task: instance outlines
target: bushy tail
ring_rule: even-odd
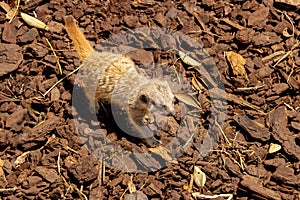
[[[64,18],[65,23],[65,27],[69,36],[73,42],[76,50],[80,57],[80,60],[83,61],[93,50],[92,46],[90,44],[78,27],[76,21],[73,16],[69,15]]]

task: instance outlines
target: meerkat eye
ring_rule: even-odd
[[[166,110],[167,110],[167,106],[166,105],[162,105],[163,109]]]
[[[146,95],[140,95],[139,99],[143,102],[143,103],[148,104],[148,99]]]

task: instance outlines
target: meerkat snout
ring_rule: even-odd
[[[141,92],[139,96],[139,100],[144,104],[147,105],[149,111],[152,112],[157,112],[164,115],[170,115],[168,114],[174,115],[175,113],[174,106],[174,102],[175,98],[167,82],[157,81],[153,83],[147,85],[143,88],[141,88]]]
[[[158,99],[154,99],[154,100],[150,102],[149,111],[152,112],[157,112],[164,115],[173,115],[175,114],[173,102],[174,101],[166,102],[164,100],[165,99],[159,99],[159,96]],[[162,100],[164,101],[160,101]]]

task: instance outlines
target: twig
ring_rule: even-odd
[[[193,187],[194,177],[192,173],[191,175],[191,179],[190,179],[188,192],[191,192]]]
[[[220,20],[227,24],[239,30],[246,29],[246,28],[238,24],[233,22],[227,18],[223,18]]]
[[[127,187],[120,197],[121,200],[123,199],[123,197],[128,190],[128,187]]]
[[[106,170],[105,166],[105,162],[103,159],[102,164],[102,183],[104,183],[105,179],[105,170]]]
[[[295,49],[299,46],[299,42],[297,40],[297,43],[290,49],[292,50],[290,50],[279,59],[272,67],[275,68],[279,63],[290,55],[293,51]]]
[[[181,80],[178,73],[176,69],[176,66],[175,66],[178,61],[180,58],[177,58],[172,64],[171,69],[173,69],[175,71],[179,84],[181,84]]]
[[[192,133],[190,137],[187,141],[183,146],[183,149],[186,148],[186,147],[189,143],[190,145],[193,138],[194,138],[195,132],[195,127],[193,122],[190,116],[186,116],[185,118],[184,116],[184,121],[186,118],[186,123],[188,127],[188,130],[192,131]]]
[[[280,58],[272,67],[275,68],[280,62],[286,58],[291,54],[292,50],[289,51]]]
[[[237,91],[243,91],[256,90],[264,87],[265,85],[264,84],[262,85],[251,87],[236,88]]]
[[[76,187],[75,189],[78,193],[79,194],[83,196],[85,200],[88,200],[87,196],[81,191]]]
[[[232,156],[234,155],[232,155],[226,151],[223,151],[228,157],[230,159],[235,163],[243,170],[244,170],[243,166]],[[225,166],[225,163],[224,164]]]
[[[13,191],[17,190],[19,188],[15,187],[12,187],[14,188],[0,188],[0,192]]]
[[[264,63],[269,61],[272,60],[277,60],[278,58],[279,57],[283,55],[284,53],[285,55],[285,51],[277,51],[273,53],[262,58],[262,62]]]
[[[59,174],[66,186],[68,186],[67,190],[64,196],[64,200],[67,193],[68,195],[69,190],[71,189],[77,191],[78,194],[82,196],[84,196],[82,197],[86,200],[88,200],[87,196],[82,192],[82,186],[80,191],[76,186],[75,188],[73,187],[69,184],[61,173],[60,166],[60,158],[61,154],[59,150],[58,155],[57,166],[58,172]]]
[[[99,169],[98,173],[98,177],[97,177],[100,187],[103,183],[102,178],[102,174],[103,166],[101,161],[99,161],[98,164],[98,171]]]
[[[61,175],[60,166],[60,159],[61,153],[59,150],[58,154],[57,165],[59,175]]]
[[[149,178],[145,180],[143,184],[139,189],[139,191],[143,191],[141,190],[145,187],[149,180]]]
[[[4,100],[0,100],[0,103],[5,102],[19,102],[22,100],[18,99],[2,99]]]
[[[17,0],[17,5],[14,13],[9,22],[10,24],[12,22],[16,15],[17,15],[20,3],[20,0]]]
[[[57,66],[58,64],[60,74],[62,74],[62,70],[59,60],[59,58],[56,54],[56,53],[48,39],[46,37],[46,41],[50,47],[54,55],[57,59]]]
[[[285,11],[283,13],[288,20],[292,26],[292,37],[294,37],[295,33],[295,29],[294,24],[290,17],[289,17]]]
[[[285,106],[292,110],[295,110],[292,106],[286,103],[283,103]]]
[[[289,82],[290,78],[294,72],[295,65],[294,60],[293,60],[291,72],[289,74],[287,80],[287,82],[290,86]]]
[[[246,165],[244,161],[244,156],[238,151],[240,150],[234,150],[232,151],[236,152],[237,156],[238,155],[240,162],[240,166],[242,169],[243,171],[245,169]]]
[[[221,197],[228,197],[227,200],[229,200],[233,199],[233,194],[226,194],[212,195],[208,195],[200,194],[200,192],[194,192],[196,193],[192,193],[192,195],[194,198],[198,198],[196,197],[200,198],[213,199]]]
[[[231,148],[232,144],[228,139],[222,128],[219,123],[218,123],[216,119],[215,118],[215,123],[224,137],[226,141]]]
[[[46,91],[43,95],[44,98],[54,87],[55,87],[61,82],[65,79],[70,76],[76,72],[81,68],[82,68],[83,65],[80,65],[80,66],[68,74],[64,77],[58,81]]]

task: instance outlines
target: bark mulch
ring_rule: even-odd
[[[47,1],[38,0],[34,1],[21,1],[18,8],[19,14],[10,22],[4,9],[0,9],[0,190],[0,198],[4,200],[23,199],[205,199],[212,196],[218,199],[300,199],[300,59],[299,36],[300,27],[299,2],[295,0],[235,0],[169,1],[139,0],[128,1],[115,0],[111,1],[81,0]],[[169,68],[175,67],[179,75],[184,77],[194,90],[195,103],[200,105],[200,117],[196,132],[185,151],[179,158],[172,162],[166,161],[156,154],[151,154],[147,157],[127,157],[128,163],[133,169],[138,168],[148,172],[135,173],[113,168],[106,164],[105,158],[96,157],[94,153],[105,146],[111,154],[110,165],[119,162],[114,147],[104,145],[103,134],[115,145],[134,152],[150,152],[143,144],[109,127],[105,120],[99,119],[101,128],[96,128],[99,122],[86,120],[76,108],[72,107],[72,98],[74,91],[81,90],[74,84],[77,73],[69,74],[80,65],[79,57],[64,27],[64,18],[67,14],[74,16],[87,39],[95,47],[113,35],[136,28],[145,27],[159,27],[186,35],[202,46],[216,64],[218,70],[213,70],[207,67],[201,73],[173,51],[175,49],[158,50],[153,47],[146,49],[137,49],[128,54],[137,64],[144,64],[146,73],[151,73],[152,63],[159,63]],[[167,123],[158,134],[164,146],[175,137],[179,126],[180,116],[167,118]],[[215,125],[214,131],[219,139],[208,154],[204,157],[196,147],[203,141],[210,123]],[[153,36],[160,45],[166,47],[175,45],[193,48],[193,43],[182,43],[178,38]],[[28,25],[20,16],[20,12],[34,16],[49,26],[47,30]],[[207,175],[205,185],[199,188],[193,179],[194,165]],[[223,85],[226,92],[225,99],[217,99],[212,106],[213,85]],[[221,114],[226,119],[220,125],[211,111],[213,106],[227,108]],[[150,43],[146,36],[126,38],[133,43],[138,40]],[[16,1],[6,1],[11,8],[18,6]],[[151,171],[151,166],[162,165],[161,169]],[[119,45],[119,49],[123,50],[129,47]],[[177,111],[184,112],[177,103]],[[79,137],[78,129],[84,131]],[[221,76],[218,83],[217,74]],[[196,107],[189,105],[192,110]]]

